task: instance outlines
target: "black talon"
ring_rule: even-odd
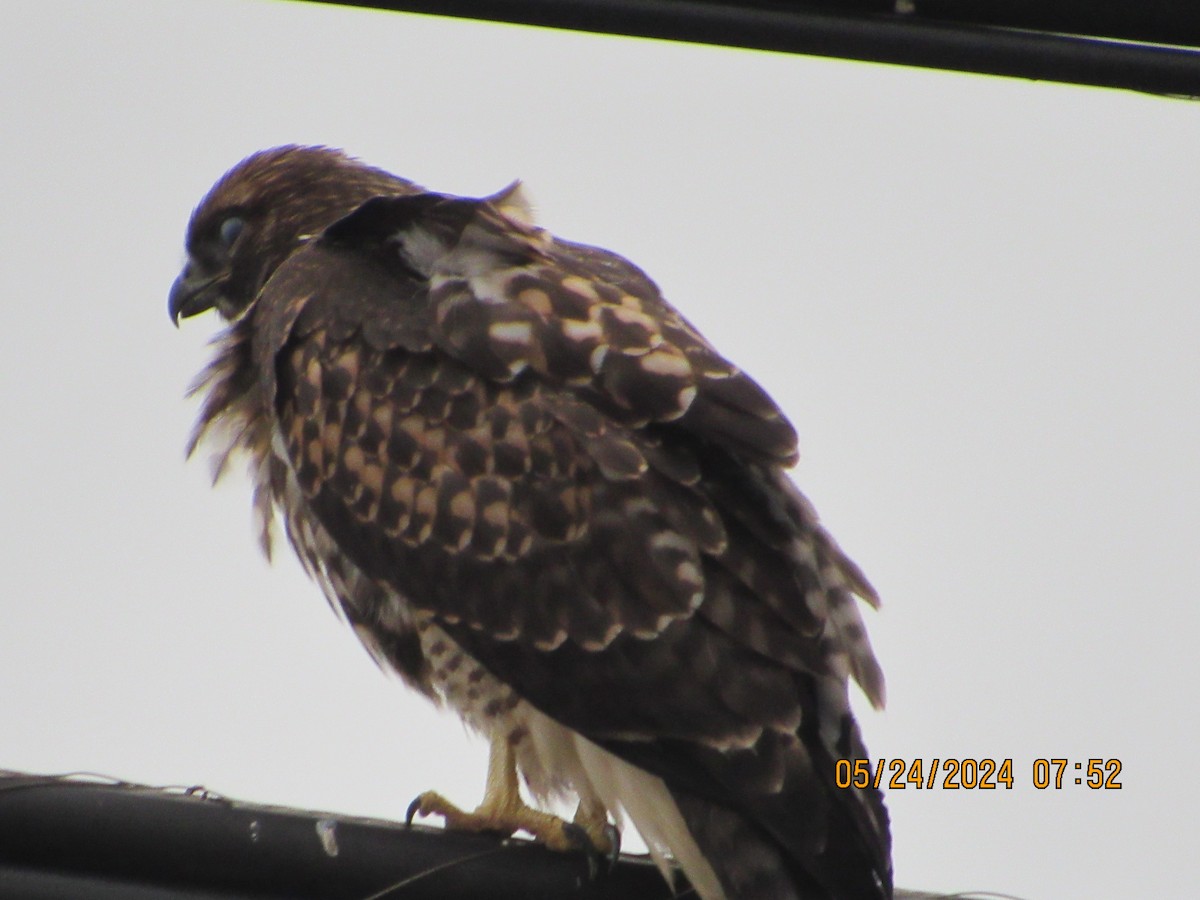
[[[410,804],[407,810],[405,820],[405,826],[410,828],[420,808],[421,804],[421,797],[417,796]]]
[[[609,843],[609,852],[606,857],[607,867],[607,872],[611,872],[619,860],[621,847],[621,832],[611,823],[606,823],[603,832]]]
[[[587,865],[587,881],[590,883],[595,881],[599,874],[600,868],[601,853],[587,833],[584,828],[574,823],[563,823],[563,831],[568,839],[582,855]]]

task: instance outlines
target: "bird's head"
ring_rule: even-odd
[[[414,184],[368,166],[338,150],[322,147],[285,146],[253,154],[225,174],[213,187],[192,214],[186,236],[187,262],[170,290],[169,313],[174,323],[215,307],[226,320],[235,320],[248,310],[275,269],[308,240],[373,196],[411,193],[419,189]]]

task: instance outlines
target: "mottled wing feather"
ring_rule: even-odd
[[[263,328],[255,353],[274,360],[262,376],[275,399],[283,439],[301,490],[339,545],[372,576],[394,584],[416,607],[508,640],[519,638],[550,648],[568,637],[591,648],[605,645],[623,630],[650,637],[674,619],[690,614],[702,595],[701,553],[720,551],[725,535],[715,510],[699,490],[664,476],[649,460],[669,468],[673,463],[662,447],[597,412],[583,399],[532,376],[496,383],[442,352],[420,352],[423,342],[400,329],[386,341],[366,337],[367,307],[408,301],[417,308],[425,296],[396,284],[364,305],[360,328],[347,327],[343,288],[371,282],[353,275],[360,262],[341,249],[310,247],[280,269],[262,296],[256,315],[291,319],[291,333],[282,341],[279,328]],[[320,281],[304,277],[313,269],[323,272]]]
[[[720,355],[662,296],[651,280],[636,266],[608,251],[562,241],[501,211],[491,202],[426,195],[375,198],[331,228],[329,241],[368,250],[387,266],[403,265],[430,282],[429,311],[437,344],[473,369],[495,380],[509,380],[528,367],[553,384],[576,386],[609,415],[630,426],[677,420],[694,433],[748,455],[788,465],[796,459],[796,433],[782,412],[752,379]]]
[[[706,565],[706,599],[692,619],[673,623],[651,642],[621,634],[600,654],[567,642],[552,652],[532,653],[519,643],[500,643],[468,628],[449,626],[446,631],[469,653],[497,673],[524,698],[617,755],[665,779],[681,808],[698,798],[716,805],[704,813],[719,819],[724,809],[744,817],[713,828],[748,829],[770,846],[784,847],[787,853],[764,869],[784,873],[817,896],[886,896],[882,886],[890,883],[887,816],[877,792],[834,789],[835,760],[867,758],[846,703],[844,684],[827,672],[822,642],[802,639],[716,561]],[[726,859],[720,846],[703,846],[711,858]],[[714,833],[708,826],[692,829],[702,842]],[[727,620],[717,610],[723,604],[737,613]]]
[[[876,861],[861,877],[887,881],[886,815],[873,792],[831,793],[835,756],[864,757],[846,701],[845,676],[852,673],[876,703],[884,690],[851,594],[875,596],[779,468],[795,459],[795,432],[754,381],[721,358],[633,265],[605,251],[559,242],[485,202],[421,195],[372,200],[281,266],[255,310],[264,323],[254,349],[301,491],[341,549],[370,576],[391,585],[522,697],[561,722],[669,781],[683,806],[696,796],[739,810],[784,847],[818,888],[838,870],[826,847]]]

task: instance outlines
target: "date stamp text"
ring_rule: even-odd
[[[863,760],[838,759],[835,765],[835,783],[837,788],[873,788],[889,790],[981,790],[1012,789],[1018,780],[1012,759],[970,758],[938,758],[905,760],[893,759]],[[1096,758],[1077,761],[1064,758],[1041,758],[1033,760],[1028,772],[1033,788],[1058,790],[1078,785],[1094,790],[1121,790],[1119,778],[1122,768],[1121,760]]]

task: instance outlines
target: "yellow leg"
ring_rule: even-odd
[[[616,853],[615,830],[608,822],[607,813],[602,804],[581,802],[573,823],[568,823],[557,816],[531,808],[521,799],[515,757],[506,735],[499,735],[491,739],[485,794],[482,803],[472,812],[464,812],[437,792],[427,791],[418,796],[409,807],[407,821],[411,822],[416,815],[440,815],[449,829],[497,833],[509,836],[518,830],[526,831],[548,848],[559,851],[584,851],[601,855]]]

